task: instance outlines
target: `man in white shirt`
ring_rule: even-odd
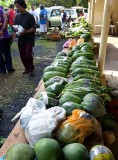
[[[36,24],[38,24],[38,18],[37,14],[33,5],[31,6],[31,10],[28,12],[34,16]]]

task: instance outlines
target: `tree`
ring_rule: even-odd
[[[77,0],[77,5],[79,6],[83,6],[84,8],[88,8],[88,0]]]

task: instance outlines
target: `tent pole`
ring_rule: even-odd
[[[88,3],[88,23],[92,22],[91,21],[91,0],[89,0]]]
[[[103,18],[102,25],[101,36],[100,47],[99,52],[98,63],[98,67],[100,71],[100,75],[101,77],[103,76],[105,61],[106,56],[107,42],[108,34],[110,23],[110,18],[111,10],[112,0],[105,0],[104,7]]]
[[[91,20],[92,32],[93,34],[94,24],[94,17],[95,5],[95,0],[92,0],[92,5],[91,16]]]

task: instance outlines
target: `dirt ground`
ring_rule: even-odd
[[[44,40],[40,40],[36,39],[36,44],[34,48],[34,58],[35,72],[35,76],[31,78],[27,75],[23,76],[22,73],[24,69],[20,60],[16,42],[13,43],[12,48],[12,56],[14,68],[17,70],[12,74],[8,74],[3,76],[0,76],[0,107],[4,112],[1,119],[0,120],[0,136],[6,138],[9,134],[13,128],[17,121],[11,122],[11,120],[21,109],[21,108],[25,106],[29,98],[33,96],[34,92],[34,91],[42,77],[44,68],[49,65],[50,65],[52,61],[58,52],[62,50],[62,47],[65,41],[66,40],[62,40],[59,42],[52,42]]]

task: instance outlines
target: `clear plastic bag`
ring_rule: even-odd
[[[40,113],[42,111],[46,110],[46,106],[45,106],[44,102],[41,101],[33,98],[30,98],[27,103],[25,107],[22,109],[22,113],[20,117],[20,124],[23,129],[25,129],[27,126],[29,122],[33,115]]]
[[[38,114],[34,114],[36,115],[32,116],[31,120],[30,120],[28,125],[25,129],[25,135],[31,147],[33,147],[36,142],[40,139],[43,138],[47,138],[52,137],[52,131],[57,127],[58,123],[65,119],[66,117],[66,112],[63,108],[56,106],[41,112]]]

